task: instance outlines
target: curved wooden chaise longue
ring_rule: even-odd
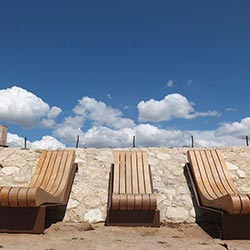
[[[111,165],[109,188],[108,203],[106,225],[111,226],[146,226],[159,227],[160,223],[159,215],[159,211],[157,208],[157,201],[156,196],[153,192],[153,185],[150,166],[148,165],[147,154],[145,151],[132,150],[128,151],[114,150],[114,164]]]
[[[53,208],[63,207],[66,208],[75,174],[77,171],[77,165],[75,162],[75,152],[72,150],[57,150],[55,151],[43,151],[40,157],[34,174],[31,181],[27,187],[0,187],[0,232],[17,232],[38,233],[42,233],[45,227],[46,211],[53,211]]]
[[[207,222],[218,225],[220,229],[221,238],[226,239],[231,239],[250,238],[250,232],[249,228],[250,224],[250,196],[247,194],[241,194],[234,183],[230,174],[227,168],[226,163],[219,150],[189,150],[187,153],[188,161],[186,167],[191,183],[196,203],[200,213],[204,214],[203,219]]]

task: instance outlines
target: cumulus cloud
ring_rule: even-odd
[[[43,136],[41,140],[37,140],[33,142],[27,140],[26,144],[27,148],[31,148],[36,149],[34,148],[45,149],[59,149],[64,148],[67,146],[55,138],[51,136]],[[24,146],[24,138],[16,134],[8,133],[7,138],[7,145],[11,147],[18,147],[23,148]]]
[[[143,122],[148,121],[157,122],[168,121],[174,118],[180,118],[191,119],[202,116],[220,116],[219,112],[215,111],[201,112],[195,112],[193,103],[189,101],[186,97],[181,95],[177,93],[167,95],[164,99],[159,101],[152,99],[148,101],[141,101],[137,106],[139,113],[139,121]]]
[[[53,132],[53,135],[59,138],[67,143],[75,144],[77,135],[79,135],[83,144],[83,146],[88,145],[92,146],[95,144],[98,146],[105,144],[108,139],[109,138],[105,139],[105,132],[111,136],[111,131],[116,135],[118,130],[133,128],[135,125],[134,121],[128,118],[124,118],[122,112],[107,105],[103,102],[98,101],[93,98],[83,97],[74,108],[73,111],[74,115],[72,116],[66,117],[62,123],[57,125],[57,126]],[[82,129],[87,126],[92,125],[92,128],[84,132]],[[116,142],[112,142],[108,145],[112,146],[117,144]],[[100,145],[98,142],[98,136],[100,136],[99,141],[100,139]],[[93,144],[94,140],[96,142]]]
[[[95,100],[94,98],[84,97],[80,100],[79,100],[78,104],[73,110],[75,114],[84,118],[92,121],[94,125],[98,126],[100,125],[104,125],[108,127],[119,129],[124,128],[136,126],[133,120],[126,118],[122,117],[123,115],[121,111],[113,108],[100,101]]]
[[[11,123],[19,125],[23,127],[31,127],[37,125],[41,120],[45,121],[51,119],[50,124],[54,124],[52,120],[54,121],[57,116],[61,111],[61,109],[57,107],[50,108],[48,104],[43,101],[43,100],[32,93],[24,89],[19,87],[13,86],[13,87],[5,89],[0,90],[0,120]],[[47,127],[49,124],[44,123]]]
[[[20,135],[9,133],[7,135],[7,145],[11,147],[19,147],[23,148],[24,146],[24,138],[19,136]],[[29,141],[26,142],[27,147],[30,147],[31,146],[31,142]]]
[[[250,127],[250,117],[246,117],[239,122],[227,123],[225,123],[220,127],[216,130],[216,135],[221,136],[235,136],[240,137],[244,136],[249,135]]]
[[[53,150],[57,149],[61,149],[66,147],[66,145],[59,141],[55,138],[51,136],[43,136],[41,140],[38,140],[31,143],[31,148],[48,149],[53,149]]]

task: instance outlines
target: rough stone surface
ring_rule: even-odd
[[[108,185],[110,166],[113,161],[113,149],[109,148],[98,149],[92,148],[78,148],[76,151],[76,162],[78,162],[79,171],[76,176],[64,220],[74,222],[89,221],[90,223],[95,222],[104,221],[106,217],[107,202],[108,194]],[[184,172],[184,167],[187,160],[186,153],[189,148],[164,148],[144,148],[148,154],[151,167],[154,189],[158,199],[158,208],[160,211],[162,221],[172,222],[176,223],[183,222],[195,222],[195,212],[190,192]],[[0,148],[0,178],[0,186],[24,186],[28,184],[35,170],[37,162],[42,151],[40,150],[22,150],[18,148]],[[220,148],[226,160],[226,163],[236,185],[242,193],[250,193],[250,147],[236,147],[232,148]]]
[[[15,173],[18,173],[19,172],[19,168],[17,167],[6,167],[2,168],[2,173],[6,175],[11,175]]]

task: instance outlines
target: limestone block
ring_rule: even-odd
[[[189,215],[189,212],[183,207],[169,207],[168,209],[167,207],[166,217],[170,220],[175,223],[185,222],[187,219]]]
[[[19,172],[19,168],[17,167],[5,167],[1,169],[2,173],[4,173],[6,175],[11,175],[15,173],[18,173]]]
[[[100,198],[93,194],[93,195],[86,197],[85,197],[83,201],[85,205],[87,208],[91,208],[98,207],[100,204]]]
[[[94,209],[90,210],[86,213],[84,215],[84,221],[89,221],[87,222],[92,223],[104,221],[103,215],[101,210],[99,209]]]
[[[237,175],[238,173],[239,178],[246,178],[246,173],[242,170],[237,170]]]
[[[159,164],[159,160],[155,158],[151,157],[148,158],[148,162],[151,166],[155,166]]]
[[[226,163],[228,170],[238,170],[239,169],[238,166],[235,165],[231,163],[226,161]]]
[[[70,198],[68,202],[67,209],[71,209],[76,207],[80,204],[79,201],[78,201],[74,199],[72,199]]]
[[[169,154],[165,153],[159,153],[155,156],[159,159],[162,160],[167,160],[171,159],[171,156]]]
[[[176,190],[174,189],[165,189],[164,192],[165,196],[166,194],[166,199],[172,201],[176,194]]]

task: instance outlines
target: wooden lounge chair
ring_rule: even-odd
[[[152,226],[157,227],[160,225],[159,212],[157,209],[157,203],[156,196],[153,192],[153,187],[150,167],[147,162],[147,156],[146,152],[140,151],[114,151],[114,164],[111,165],[108,202],[106,225],[111,226]]]
[[[231,239],[250,238],[250,232],[249,228],[250,224],[250,199],[248,194],[241,194],[235,185],[227,168],[224,160],[219,150],[191,150],[187,151],[188,163],[186,167],[192,186],[197,206],[204,212],[205,210],[205,221],[219,226],[222,239]]]
[[[66,207],[69,197],[75,174],[77,170],[77,164],[74,163],[75,157],[75,152],[71,150],[62,150],[60,151],[43,151],[40,157],[34,174],[30,184],[26,187],[0,187],[0,232],[17,232],[38,233],[42,233],[45,227],[46,211],[61,206]]]

